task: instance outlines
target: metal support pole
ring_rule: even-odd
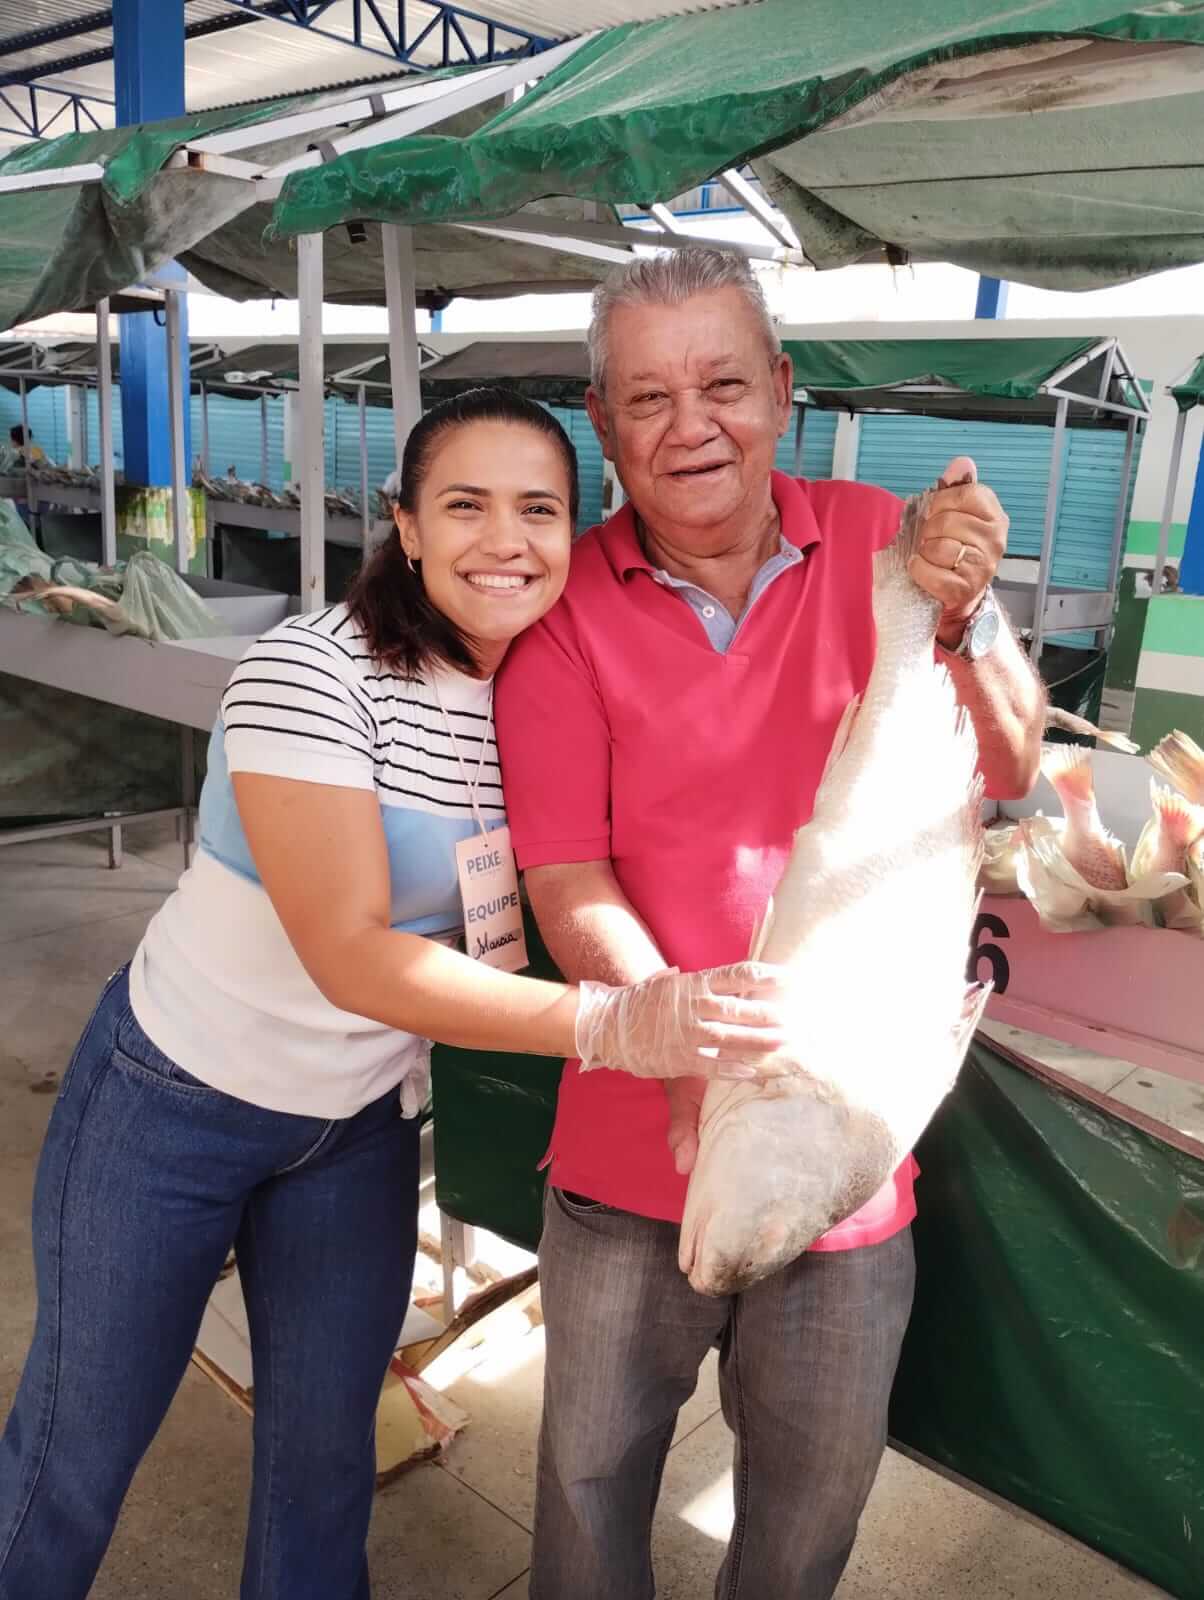
[[[1110,562],[1108,588],[1113,597],[1113,617],[1098,636],[1098,642],[1105,650],[1111,643],[1115,628],[1115,606],[1128,518],[1129,493],[1134,459],[1137,427],[1137,417],[1129,419],[1119,490],[1119,495],[1114,524]]]
[[[114,822],[109,829],[109,841],[108,845],[109,865],[111,870],[120,869],[123,864],[123,836],[122,825]]]
[[[209,397],[207,388],[203,381],[200,384],[200,401],[202,436],[202,467],[206,475],[211,475],[210,444]]]
[[[181,309],[179,292],[169,289],[165,294],[167,337],[167,367],[170,438],[171,476],[176,570],[182,574],[188,571],[191,554],[191,504],[186,446],[181,356]]]
[[[294,481],[300,484],[301,612],[315,611],[325,605],[325,541],[324,386],[322,320],[323,277],[323,234],[313,233],[298,236],[300,438],[293,470]]]
[[[32,442],[29,422],[28,399],[26,381],[22,377],[19,381],[20,406],[23,434],[23,461],[26,483],[26,506],[32,508],[31,465],[31,456]]]
[[[386,223],[381,229],[389,329],[389,341],[396,461],[400,466],[408,433],[421,417],[418,346],[416,332],[416,283],[412,236],[408,227]]]
[[[1030,649],[1030,656],[1034,666],[1039,665],[1044,639],[1044,613],[1051,580],[1053,550],[1060,499],[1065,453],[1068,400],[1062,397],[1058,402],[1053,436],[1042,545],[1035,599],[1032,643]]]
[[[261,451],[260,456],[260,482],[266,487],[269,482],[270,465],[269,442],[268,409],[268,396],[264,393],[260,398]]]
[[[85,450],[86,440],[86,391],[81,385],[69,384],[66,388],[66,402],[68,449],[68,460],[66,464],[75,469],[80,469],[87,465]]]
[[[365,558],[370,548],[373,519],[369,505],[369,478],[366,387],[362,382],[358,387],[359,461],[360,479],[362,547]]]
[[[1188,412],[1178,411],[1172,444],[1167,485],[1158,537],[1157,550],[1152,579],[1152,597],[1160,594],[1167,560],[1169,545],[1169,533],[1177,492]]]
[[[804,402],[796,402],[796,420],[794,446],[793,473],[796,478],[802,477],[802,471],[804,448],[804,435],[806,407]]]
[[[109,302],[106,296],[97,302],[97,376],[100,437],[100,469],[102,489],[102,564],[111,567],[117,560],[115,490],[112,420],[112,369],[109,324]]]

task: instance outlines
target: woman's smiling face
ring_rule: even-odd
[[[397,507],[394,513],[403,550],[418,564],[428,598],[468,638],[484,675],[496,670],[510,641],[547,612],[561,594],[567,579],[572,536],[570,476],[562,451],[550,435],[519,422],[478,421],[445,429],[432,443],[413,512]]]

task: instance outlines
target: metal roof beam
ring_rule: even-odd
[[[351,5],[351,37],[317,24],[339,0],[226,0],[237,11],[186,25],[185,40],[200,38],[267,19],[302,28],[320,37],[372,56],[418,70],[475,63],[484,64],[538,54],[560,41],[494,19],[448,0],[409,0],[430,9],[431,15],[411,40],[406,33],[405,0],[341,0]],[[0,58],[55,41],[112,29],[112,11],[97,11],[66,22],[0,39]],[[0,73],[0,87],[24,83],[110,61],[113,53],[112,43],[50,62]],[[413,59],[427,39],[436,33],[441,41],[440,58],[433,64],[420,64]],[[485,47],[474,49],[463,25],[486,29]],[[385,44],[366,42],[365,23],[370,18]],[[385,20],[395,6],[396,23]]]

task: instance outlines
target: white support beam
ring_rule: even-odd
[[[301,611],[312,612],[325,606],[325,522],[324,385],[322,311],[323,288],[323,234],[315,233],[300,235],[297,241],[298,259],[300,414],[300,439],[295,442],[297,453],[292,474],[300,487]]]
[[[394,111],[417,106],[442,96],[447,90],[447,78],[425,77],[412,79],[398,87],[375,94],[367,92],[361,87],[347,92],[344,98],[333,95],[319,107],[231,129],[189,141],[187,148],[201,154],[225,154],[337,126],[347,126]],[[502,68],[488,67],[473,75],[474,81],[488,80]]]
[[[419,380],[420,359],[416,330],[416,283],[412,236],[409,229],[395,224],[381,226],[388,316],[390,368],[392,391],[396,462],[400,467],[408,434],[422,415]]]
[[[191,554],[192,532],[191,499],[189,491],[190,473],[185,446],[184,403],[181,366],[182,362],[181,317],[180,295],[178,291],[168,291],[166,295],[166,313],[168,392],[173,519],[176,569],[181,575],[188,571]]]
[[[96,310],[97,330],[97,384],[100,439],[99,443],[101,487],[102,541],[102,565],[109,566],[115,564],[117,557],[116,534],[115,485],[113,453],[112,405],[113,401],[111,346],[109,323],[109,301],[107,297],[97,300]]]
[[[786,222],[778,214],[769,202],[736,169],[729,169],[721,174],[719,181],[732,197],[759,222],[771,236],[787,249],[796,250],[800,248],[799,242]]]
[[[660,225],[665,232],[671,234],[685,234],[686,230],[682,229],[672,211],[665,205],[661,203],[655,203],[650,208],[650,214]]]
[[[619,223],[596,223],[545,216],[531,211],[521,211],[492,220],[488,224],[462,222],[451,225],[470,231],[496,233],[507,237],[533,236],[532,242],[560,241],[549,247],[569,249],[569,241],[621,247],[628,251],[641,245],[647,249],[717,247],[728,249],[750,258],[807,265],[800,251],[773,246],[680,233],[675,234],[642,225],[627,226]]]
[[[349,152],[395,141],[429,128],[462,111],[476,107],[518,85],[539,80],[572,56],[592,35],[586,33],[540,54],[505,66],[439,80],[444,93],[419,105],[411,105],[323,143],[320,147],[270,168],[265,175],[276,180],[296,171],[317,166]],[[260,144],[275,136],[270,123],[261,124]]]
[[[366,387],[361,383],[358,387],[359,470],[361,502],[361,535],[363,552],[366,559],[370,547],[373,519],[369,505],[369,478]]]
[[[0,194],[18,191],[74,186],[83,183],[100,181],[104,175],[104,167],[96,162],[50,169],[40,172],[0,177]]]
[[[633,258],[633,251],[571,237],[552,236],[490,225],[456,224],[463,230],[494,238],[510,240],[592,260],[615,264],[629,263]]]

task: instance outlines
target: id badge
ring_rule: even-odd
[[[489,831],[485,838],[478,832],[456,844],[457,865],[464,915],[467,954],[489,965],[515,973],[528,965],[517,871],[508,825]]]

